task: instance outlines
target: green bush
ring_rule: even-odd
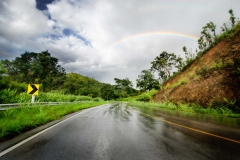
[[[155,96],[158,91],[154,89],[153,89],[149,91],[149,93],[151,97]]]
[[[57,93],[51,92],[47,92],[49,93],[40,93],[37,97],[36,95],[36,100],[40,102],[66,102],[83,101],[90,101],[94,100],[90,97],[86,96],[79,96],[67,94]]]
[[[40,102],[47,102],[48,100],[48,98],[46,94],[44,93],[38,93],[40,94],[36,96],[36,100]]]
[[[10,88],[11,90],[15,90],[18,92],[16,93],[26,92],[27,90],[28,84],[24,83],[20,83],[15,81],[12,81],[10,84]]]
[[[139,96],[137,99],[138,101],[142,101],[147,102],[151,100],[151,95],[148,93],[144,93],[140,95]]]
[[[204,75],[209,72],[209,69],[208,68],[204,66],[205,67],[203,67],[198,70],[197,68],[196,73],[198,75]]]
[[[239,113],[240,112],[240,108],[236,105],[237,100],[233,99],[235,100],[229,100],[226,98],[224,98],[224,100],[226,108],[229,108],[227,109],[234,111],[232,112]]]
[[[27,94],[28,93],[21,93],[15,96],[17,96],[17,102],[20,103],[30,103],[32,98],[32,96]]]
[[[0,90],[7,89],[9,86],[9,84],[10,78],[8,77],[3,76],[5,77],[0,77]]]
[[[104,101],[102,98],[96,97],[97,98],[93,98],[93,101],[97,102]]]
[[[92,101],[93,99],[91,97],[85,96],[77,96],[76,99],[76,101]]]
[[[17,94],[16,90],[4,89],[0,91],[0,104],[9,103],[16,103],[17,99],[16,101],[16,94]]]

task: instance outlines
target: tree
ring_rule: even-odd
[[[185,52],[185,57],[186,61],[181,63],[183,63],[183,67],[184,65],[187,66],[185,65],[190,65],[194,60],[196,57],[196,56],[193,52],[192,54],[192,50],[190,48],[188,51],[185,45],[183,48],[184,54]]]
[[[210,46],[212,43],[212,38],[211,33],[210,35],[208,28],[209,30],[208,25],[208,24],[205,26],[204,26],[202,31],[201,32],[202,36],[200,36],[204,39],[202,40],[208,45],[206,46]]]
[[[152,89],[158,89],[160,88],[159,84],[160,85],[158,80],[155,79],[153,74],[152,74],[150,70],[143,70],[139,76],[138,74],[138,79],[136,80],[137,82],[137,87],[141,89],[141,90],[145,92],[146,91],[150,91]]]
[[[199,40],[198,39],[199,49],[203,51],[204,50],[208,47],[212,45],[216,36],[216,25],[212,22],[210,20],[210,22],[206,24],[207,25],[202,28],[203,30],[201,32],[201,36]]]
[[[210,29],[213,34],[213,37],[217,36],[216,35],[216,26],[211,20],[208,24],[207,22],[207,28]]]
[[[82,95],[87,96],[96,97],[100,96],[100,93],[101,83],[94,79],[89,77],[83,76],[77,73],[69,73],[66,75],[66,79],[62,88],[65,92],[65,93],[77,95]]]
[[[7,68],[7,73],[10,77],[19,82],[32,83],[41,83],[44,87],[46,89],[55,89],[59,87],[64,82],[66,73],[65,74],[65,69],[58,65],[58,59],[54,57],[51,57],[51,55],[48,51],[44,51],[40,53],[28,52],[26,52],[19,57],[17,57],[11,62],[8,60],[3,61],[3,65]]]
[[[5,74],[7,73],[7,70],[3,65],[2,61],[0,61],[0,78]]]
[[[7,72],[7,70],[4,66],[1,60],[0,63],[0,90],[2,90],[8,88],[9,84],[9,77],[6,77],[5,75]]]
[[[103,84],[100,90],[101,92],[101,97],[105,100],[110,100],[114,98],[114,90],[113,86],[112,86],[109,84]]]
[[[229,11],[230,17],[230,19],[229,17],[232,27],[235,25],[235,21],[236,17],[234,17],[233,10],[231,8]]]
[[[121,88],[125,87],[126,88],[134,87],[133,86],[133,85],[131,81],[127,78],[123,79],[114,78],[115,82],[117,85],[118,86]]]
[[[184,66],[185,65],[182,57],[178,56],[176,59],[176,63],[175,66],[178,70],[179,73],[183,68]]]
[[[164,82],[171,76],[173,67],[175,67],[176,63],[177,56],[173,53],[168,53],[165,51],[163,51],[160,55],[155,58],[153,62],[151,62],[152,66],[151,67],[151,71],[157,71],[159,76],[163,81]]]
[[[131,93],[135,91],[132,89],[133,85],[131,81],[127,78],[123,79],[114,78],[116,85],[115,84],[115,89],[120,97],[127,97],[128,95],[129,94],[133,94]]]
[[[222,27],[221,26],[222,32],[224,32],[229,30],[226,23],[224,23]]]

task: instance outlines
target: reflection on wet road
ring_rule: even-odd
[[[227,127],[227,126],[186,119],[180,116],[174,116],[160,112],[149,113],[148,111],[134,109],[123,103],[115,103],[84,110],[67,121],[45,132],[10,152],[4,155],[1,159],[30,159],[35,159],[39,160],[46,159],[105,159],[103,160],[112,159],[139,159],[185,159],[183,160],[192,159],[240,159],[239,149],[240,144],[223,139],[198,132],[182,127],[185,126],[206,132],[226,137],[240,141],[240,129],[237,127]],[[180,126],[167,123],[167,121],[178,124]]]

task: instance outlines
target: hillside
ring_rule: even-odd
[[[204,107],[215,106],[224,104],[228,103],[235,104],[231,106],[240,106],[240,74],[239,76],[240,68],[240,31],[238,30],[230,37],[228,37],[219,42],[216,46],[210,49],[209,51],[199,58],[198,58],[185,70],[179,74],[165,82],[162,88],[156,95],[154,98],[154,101],[159,102],[165,102],[167,101],[177,103],[192,103],[199,104]]]

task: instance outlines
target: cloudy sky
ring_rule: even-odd
[[[145,69],[149,69],[154,58],[164,51],[182,56],[184,55],[182,48],[184,46],[195,51],[202,27],[207,23],[212,21],[216,24],[218,29],[217,33],[220,33],[220,28],[225,22],[229,22],[229,17],[228,10],[233,9],[235,16],[240,18],[240,1],[238,0],[165,0],[0,0],[0,59],[7,59],[12,60],[26,51],[37,52],[48,50],[52,56],[58,58],[61,66],[65,68],[67,72],[75,72],[86,76],[93,77],[102,82],[114,84],[114,78],[128,78],[135,84],[138,75]]]

